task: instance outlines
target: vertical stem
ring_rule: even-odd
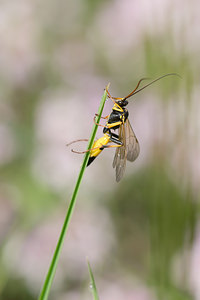
[[[65,237],[71,217],[75,206],[76,198],[80,185],[87,163],[89,158],[90,152],[86,152],[79,174],[69,206],[60,235],[50,266],[42,289],[40,295],[38,299],[40,300],[44,300],[48,299],[48,297],[50,290],[55,274],[59,258],[61,252]],[[105,91],[109,88],[109,84],[108,84],[104,92],[99,108],[98,112],[98,116],[96,118],[96,122],[99,123],[103,110],[107,95],[107,91]],[[94,124],[88,145],[88,150],[92,147],[97,130],[98,125]]]

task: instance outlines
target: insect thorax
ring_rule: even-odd
[[[106,124],[108,125],[113,124],[113,126],[109,126],[111,130],[112,129],[115,130],[121,126],[120,122],[123,123],[125,123],[127,119],[129,114],[127,109],[122,107],[123,111],[119,111],[115,109],[113,109]],[[104,128],[103,132],[105,133],[109,131],[107,127],[104,127]],[[116,125],[114,124],[117,123]]]

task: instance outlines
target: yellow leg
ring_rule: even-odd
[[[104,148],[113,148],[122,147],[124,145],[107,145],[109,146],[105,145]]]
[[[95,125],[103,127],[105,127],[105,125],[101,125],[100,123],[97,123],[95,119],[96,119],[96,115],[93,120],[94,120]]]
[[[122,145],[104,145],[102,144],[101,146],[92,148],[84,151],[76,151],[72,149],[70,150],[74,153],[79,154],[83,154],[89,152],[93,150],[99,149],[103,147],[104,148],[114,148],[124,146]]]
[[[99,123],[97,123],[95,119],[97,117],[94,117],[94,121],[95,125],[110,129],[114,127],[122,124],[122,121],[120,121],[113,123],[105,125],[103,125]]]
[[[100,118],[103,119],[108,119],[109,115],[108,116],[102,117]],[[94,115],[98,117],[100,115],[96,114]]]
[[[71,152],[78,154],[83,154],[89,152],[93,150],[99,149],[101,147],[96,147],[83,151],[76,151],[72,149],[71,148]]]

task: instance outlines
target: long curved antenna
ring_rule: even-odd
[[[179,74],[175,73],[170,73],[163,75],[144,86],[138,90],[134,89],[134,91],[132,92],[127,96],[121,99],[124,100],[125,100],[133,95],[134,95],[139,92],[146,88],[147,87],[151,85],[157,81],[158,81],[163,78],[169,76],[177,76],[181,78],[181,76]],[[136,88],[139,86],[138,84]],[[140,80],[139,83],[141,82]]]
[[[125,97],[111,97],[115,100],[124,100],[132,96],[136,91],[139,87],[141,82],[144,80],[148,80],[151,78],[143,78],[141,79],[140,79],[135,88],[130,94]],[[110,95],[109,98],[111,98]]]
[[[139,92],[143,90],[144,89],[157,81],[158,81],[163,78],[169,76],[177,76],[181,78],[181,76],[179,74],[175,73],[170,73],[163,75],[156,79],[139,89],[138,89],[140,84],[143,80],[147,80],[151,78],[143,78],[139,80],[138,84],[137,84],[135,89],[129,94],[125,97],[111,97],[111,96],[108,92],[108,97],[114,100],[122,100],[122,101],[127,99]]]

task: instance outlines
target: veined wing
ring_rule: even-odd
[[[126,142],[127,160],[132,162],[133,161],[138,157],[140,150],[140,148],[139,143],[134,132],[128,119],[127,119],[125,123],[126,138]]]
[[[113,168],[116,168],[116,181],[119,182],[123,176],[125,170],[126,164],[126,158],[127,154],[126,147],[126,134],[124,124],[122,124],[119,128],[119,139],[122,143],[122,146],[116,148],[115,156],[113,162]]]

